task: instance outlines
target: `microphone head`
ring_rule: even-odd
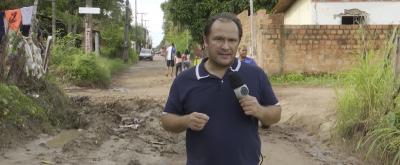
[[[232,88],[235,89],[239,87],[244,85],[244,82],[243,81],[237,72],[231,72],[229,73],[228,74],[228,78],[230,82]]]

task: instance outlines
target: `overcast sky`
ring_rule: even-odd
[[[162,27],[163,23],[163,13],[161,9],[161,3],[165,2],[165,0],[136,0],[137,2],[137,7],[138,13],[145,13],[147,14],[143,15],[143,20],[149,20],[146,24],[150,34],[153,43],[153,47],[157,47],[163,38],[163,31]],[[135,10],[135,0],[129,0],[130,3],[133,11]],[[141,15],[138,15],[138,23],[140,26],[141,20]],[[134,18],[133,21],[135,20]]]

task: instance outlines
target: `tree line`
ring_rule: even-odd
[[[229,12],[233,13],[238,14],[245,10],[249,10],[250,6],[249,1],[245,0],[168,0],[160,6],[164,12],[164,20],[165,20],[163,25],[164,33],[167,37],[160,43],[163,44],[166,42],[177,42],[175,41],[170,41],[174,39],[168,38],[168,35],[175,35],[186,31],[190,33],[190,45],[194,43],[202,43],[202,36],[203,28],[207,19],[211,16],[221,12]],[[270,12],[277,2],[277,0],[254,0],[253,4],[255,12],[259,9],[265,9]]]

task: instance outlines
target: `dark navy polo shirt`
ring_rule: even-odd
[[[203,59],[201,63],[195,67],[181,73],[174,81],[171,87],[168,99],[165,107],[164,112],[180,115],[184,115],[196,112],[207,114],[210,118],[202,131],[194,131],[187,128],[186,135],[187,165],[257,165],[259,161],[259,157],[261,153],[261,144],[258,132],[258,119],[245,115],[241,107],[227,78],[227,74],[221,79],[208,73],[203,65],[207,59]],[[226,72],[237,71],[249,88],[250,95],[256,97],[261,105],[274,105],[278,103],[265,73],[259,67],[250,65],[236,60]]]

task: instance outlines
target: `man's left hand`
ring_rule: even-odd
[[[260,117],[259,111],[260,112],[262,108],[257,99],[258,98],[248,95],[239,100],[239,102],[241,106],[244,111],[245,114],[249,116]]]

